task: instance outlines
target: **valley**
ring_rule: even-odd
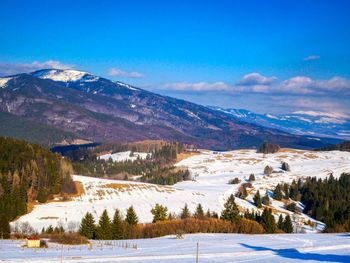
[[[36,205],[31,212],[21,217],[11,225],[29,222],[38,232],[44,227],[61,225],[65,227],[70,224],[78,225],[84,215],[89,210],[97,219],[106,208],[111,218],[116,208],[120,210],[124,217],[127,208],[133,205],[141,223],[152,222],[152,215],[150,211],[156,203],[166,206],[170,213],[179,214],[186,202],[192,213],[198,204],[202,204],[205,211],[209,209],[220,214],[226,200],[230,194],[236,194],[242,184],[248,183],[249,176],[253,173],[256,180],[249,182],[252,186],[247,188],[248,195],[244,198],[234,198],[242,213],[246,210],[263,211],[254,205],[253,196],[259,190],[262,196],[267,190],[272,198],[272,192],[277,184],[290,183],[294,180],[302,179],[311,176],[323,179],[327,177],[332,173],[336,178],[341,174],[350,170],[350,152],[332,151],[318,152],[283,148],[278,153],[268,154],[257,153],[253,150],[240,150],[224,152],[201,150],[199,154],[192,156],[176,163],[176,167],[186,167],[190,172],[191,180],[179,182],[173,185],[164,186],[138,182],[95,178],[78,175],[73,175],[73,180],[81,183],[84,189],[83,194],[69,201],[61,202],[52,202],[45,204]],[[299,232],[315,232],[322,231],[324,227],[323,223],[316,221],[305,214],[298,212],[292,212],[285,209],[285,203],[272,199],[270,206],[277,221],[279,214],[290,214]],[[262,173],[267,165],[273,167],[274,172],[269,175]],[[282,171],[281,162],[288,162],[291,171]],[[237,178],[241,181],[237,184],[228,184],[231,179]],[[114,155],[119,161],[122,155]],[[313,222],[312,227],[307,223]]]

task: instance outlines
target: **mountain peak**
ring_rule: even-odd
[[[66,82],[78,82],[76,81],[85,82],[91,82],[96,81],[100,78],[96,76],[84,71],[75,70],[71,69],[43,69],[30,73],[34,76],[43,79],[50,79],[55,81]]]

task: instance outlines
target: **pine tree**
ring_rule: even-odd
[[[284,222],[282,214],[280,214],[277,225],[278,229],[283,230],[283,226],[285,226],[283,224]]]
[[[120,212],[117,208],[116,210],[113,218],[112,227],[112,239],[123,239],[124,237],[124,223],[121,217]]]
[[[191,217],[191,214],[188,208],[187,204],[187,202],[182,210],[181,215],[180,214],[181,219],[185,219]]]
[[[279,200],[282,200],[283,196],[281,189],[281,188],[280,184],[277,184],[273,192],[273,196],[272,194],[273,199],[281,201]]]
[[[285,219],[283,223],[283,228],[282,228],[284,232],[288,233],[292,233],[293,231],[293,226],[292,221],[290,215],[287,215],[285,218]]]
[[[92,214],[88,212],[87,212],[81,222],[79,232],[82,235],[88,238],[88,239],[92,239],[95,238],[95,221]],[[50,227],[53,228],[51,227],[53,226],[49,226],[48,230],[47,228],[47,234],[48,232]],[[53,229],[52,230],[53,232]]]
[[[97,235],[97,239],[104,240],[108,240],[112,239],[112,231],[111,222],[106,209],[105,209],[102,214],[100,218],[96,233]]]
[[[262,206],[262,202],[261,198],[260,193],[258,190],[254,196],[253,201],[254,199],[254,204],[255,204],[257,208],[261,208]]]
[[[271,205],[270,204],[270,199],[268,193],[268,191],[265,192],[267,193],[263,196],[262,200],[262,204],[266,205],[267,206]]]
[[[130,225],[137,225],[138,221],[138,218],[134,209],[133,206],[130,206],[127,210],[126,218],[125,219],[126,223],[128,223]]]
[[[252,175],[251,173],[248,180],[251,181],[255,181],[255,176],[252,172]]]
[[[286,171],[290,171],[290,167],[288,163],[284,162],[283,161],[281,168],[282,170]]]
[[[264,174],[269,175],[273,172],[273,168],[272,167],[267,165],[264,169]]]
[[[10,238],[11,231],[10,229],[10,225],[8,219],[6,215],[1,214],[0,217],[0,238],[6,239]]]
[[[44,203],[47,201],[47,195],[45,189],[41,186],[38,191],[37,199],[39,201],[37,202]]]
[[[52,225],[48,225],[50,226],[46,229],[46,233],[49,234],[50,234],[54,232],[53,226],[52,228]]]
[[[163,221],[167,219],[167,213],[168,209],[164,206],[157,204],[156,204],[154,208],[151,209],[151,213],[153,214],[153,223],[157,222],[158,221]]]
[[[224,205],[224,209],[221,214],[221,219],[233,222],[239,218],[239,211],[237,206],[235,202],[235,199],[232,193]]]
[[[203,208],[201,204],[198,204],[196,208],[196,210],[194,214],[194,217],[198,219],[203,220],[205,217]]]
[[[275,233],[276,229],[276,223],[273,215],[272,214],[272,210],[268,208],[265,208],[262,214],[261,218],[261,222],[264,228],[267,233]]]

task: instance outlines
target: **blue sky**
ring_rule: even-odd
[[[288,0],[282,1],[93,1],[30,1],[2,0],[0,22],[0,74],[15,73],[43,67],[71,67],[92,72],[105,77],[119,80],[160,93],[190,100],[200,104],[249,109],[259,112],[283,113],[298,110],[334,111],[350,115],[348,103],[350,96],[350,1],[327,1]]]

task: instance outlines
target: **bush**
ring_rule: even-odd
[[[255,181],[255,176],[252,172],[252,174],[250,174],[248,181]]]
[[[83,236],[78,233],[61,233],[59,234],[52,234],[50,238],[50,242],[53,242],[61,244],[74,245],[87,244],[89,243],[88,239],[84,236]]]
[[[239,178],[235,177],[237,178],[232,179],[227,183],[231,184],[236,184],[240,183],[240,182]]]
[[[283,162],[281,166],[281,169],[285,171],[290,171],[290,167],[288,163],[284,162]]]
[[[269,175],[273,172],[273,168],[271,166],[267,165],[264,169],[264,174]]]
[[[280,150],[280,146],[277,144],[267,143],[263,143],[260,147],[258,151],[258,153],[265,153],[263,154],[275,153],[279,151]]]
[[[290,203],[285,206],[286,210],[293,212],[297,211],[296,210],[296,205],[293,201],[292,203]]]

